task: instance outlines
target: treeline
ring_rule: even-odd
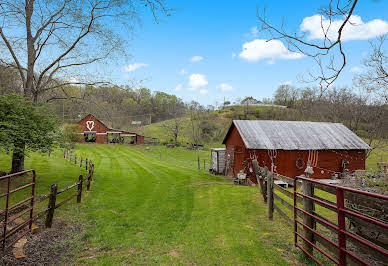
[[[176,96],[162,92],[157,91],[152,93],[149,89],[145,88],[134,89],[129,87],[111,86],[88,87],[84,88],[73,86],[65,90],[68,95],[61,95],[58,97],[52,97],[49,95],[45,95],[45,101],[50,102],[55,113],[63,117],[64,122],[74,122],[78,120],[89,113],[93,114],[113,128],[120,128],[127,129],[135,126],[144,125],[170,119],[181,116],[185,114],[185,105],[181,99]]]
[[[189,130],[179,130],[185,137],[189,137],[195,143],[220,143],[225,135],[232,120],[238,119],[257,120],[275,120],[308,121],[342,123],[365,140],[372,148],[383,147],[387,146],[388,132],[388,104],[386,98],[367,90],[362,90],[356,87],[352,88],[344,87],[340,88],[332,87],[323,91],[318,88],[311,87],[303,88],[298,88],[286,85],[281,85],[275,92],[272,100],[267,102],[275,105],[271,106],[266,106],[243,104],[236,105],[220,109],[213,112],[208,108],[202,108],[195,103],[188,104],[190,123],[181,123],[183,127],[189,128]],[[178,127],[175,123],[173,128],[176,132]],[[277,105],[287,106],[287,108],[279,108]]]
[[[58,116],[63,123],[72,123],[76,122],[84,116],[90,113],[105,122],[109,126],[116,128],[128,129],[136,126],[148,124],[183,116],[185,114],[186,106],[182,100],[176,96],[163,92],[152,92],[146,88],[132,88],[128,86],[118,86],[114,85],[110,86],[78,86],[68,85],[55,90],[50,90],[42,94],[37,101],[41,104],[47,104],[52,111]],[[22,95],[22,84],[18,79],[18,75],[11,69],[0,65],[0,95],[15,93]]]
[[[342,123],[362,137],[368,140],[368,144],[372,145],[372,142],[381,139],[388,139],[388,104],[385,98],[369,91],[358,88],[354,89],[346,87],[338,88],[330,88],[323,92],[315,88],[297,88],[290,86],[280,86],[274,94],[274,103],[288,106],[287,115],[287,120],[299,120],[322,121]]]

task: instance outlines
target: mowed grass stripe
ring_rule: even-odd
[[[230,180],[193,169],[175,165],[174,156],[175,150],[164,151],[162,147],[152,147],[151,154],[141,146],[129,147],[121,145],[106,145],[86,144],[77,146],[75,152],[79,156],[91,159],[95,165],[95,178],[92,184],[92,191],[83,193],[82,204],[71,203],[57,210],[55,220],[67,219],[80,222],[87,221],[84,233],[78,239],[73,264],[104,265],[121,265],[125,264],[146,265],[152,264],[173,265],[191,264],[204,265],[214,264],[231,265],[287,265],[289,260],[295,261],[294,253],[288,244],[293,234],[282,229],[286,226],[275,213],[275,221],[269,222],[266,215],[267,208],[260,197],[258,188],[234,186]],[[80,173],[87,175],[85,170],[74,164],[63,159],[63,151],[58,151],[49,158],[45,155],[33,154],[27,159],[26,165],[37,169],[39,178],[38,191],[47,191],[51,183],[57,182],[64,186],[75,182]],[[194,160],[197,155],[196,151],[176,150],[179,165],[185,160]],[[168,160],[155,159],[155,153],[160,151],[168,156]]]
[[[90,247],[97,248],[98,255],[90,259],[84,259],[90,254],[86,249],[76,261],[91,264],[120,263],[148,264],[152,263],[167,264],[260,264],[287,264],[278,254],[277,250],[267,246],[267,240],[259,231],[258,214],[265,216],[266,207],[255,202],[253,196],[259,192],[252,188],[232,186],[203,185],[197,186],[196,184],[217,182],[221,184],[231,182],[199,171],[174,166],[174,162],[162,162],[152,159],[136,148],[117,145],[113,147],[106,145],[80,145],[80,149],[93,159],[96,165],[96,183],[85,204],[84,212],[95,227],[83,237]],[[102,197],[105,203],[95,199]],[[114,188],[108,187],[115,181]]]

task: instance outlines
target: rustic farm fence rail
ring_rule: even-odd
[[[323,265],[322,260],[323,256],[338,265],[383,265],[387,262],[388,252],[388,224],[386,220],[375,217],[376,212],[385,215],[388,211],[388,197],[381,195],[344,187],[329,184],[305,177],[289,178],[269,171],[267,167],[260,167],[255,159],[252,162],[263,199],[268,205],[268,217],[271,221],[275,210],[287,223],[294,228],[294,244],[319,265]],[[316,205],[329,210],[334,214],[334,219],[316,210]],[[370,210],[371,215],[352,209],[352,205],[363,206]],[[318,195],[324,193],[336,198],[334,202]],[[293,191],[288,190],[287,186],[294,186]],[[278,183],[286,184],[284,188],[276,183]]]
[[[89,192],[91,186],[91,182],[94,178],[94,164],[87,158],[84,159],[80,157],[68,150],[64,150],[64,158],[88,170],[88,176],[79,175],[77,182],[59,190],[57,184],[51,184],[50,191],[48,194],[35,196],[35,186],[36,174],[34,169],[28,170],[21,172],[0,177],[0,182],[5,182],[6,192],[0,194],[0,199],[5,198],[5,208],[0,211],[1,222],[0,227],[3,232],[0,241],[1,245],[0,250],[0,255],[4,254],[5,250],[11,247],[24,236],[31,231],[34,220],[46,215],[45,222],[45,227],[51,227],[53,221],[55,209],[59,208],[73,199],[77,197],[77,203],[81,203],[83,189],[86,181],[86,188]],[[12,205],[10,202],[10,195],[16,192],[30,188],[31,186],[31,195],[24,199]],[[27,176],[32,173],[32,181],[19,187],[11,188],[12,181],[16,178],[23,176]],[[70,196],[57,203],[57,196],[69,190],[76,190]],[[48,201],[47,207],[37,213],[32,212],[37,204],[47,201]],[[12,223],[16,223],[15,228],[8,225]],[[21,233],[16,234],[26,227],[28,228]],[[27,219],[23,221],[22,217],[28,215]]]
[[[34,169],[29,170],[7,175],[0,178],[0,181],[6,181],[6,192],[1,194],[0,197],[1,199],[5,197],[5,207],[0,213],[2,220],[0,224],[2,228],[3,233],[1,239],[1,247],[0,254],[4,254],[5,250],[11,247],[24,236],[28,233],[31,232],[33,216],[34,197],[35,193],[35,186],[36,174]],[[22,190],[29,189],[27,188],[31,188],[31,196],[24,199],[10,206],[10,195]],[[31,182],[22,186],[11,189],[11,184],[14,179],[22,176],[26,176],[32,172],[32,178]],[[24,210],[19,210],[21,206],[25,204],[28,204]],[[24,220],[21,219],[24,215],[28,215],[28,219]],[[18,212],[10,217],[12,211]],[[18,224],[14,227],[9,225],[14,223]],[[16,221],[23,220],[20,223]],[[23,229],[27,229],[23,231]]]
[[[86,182],[86,188],[89,192],[91,186],[91,182],[94,178],[94,165],[91,160],[87,158],[83,158],[78,156],[70,150],[64,149],[63,157],[69,161],[70,163],[74,163],[80,167],[85,167],[85,170],[88,170],[87,178],[80,174],[77,182],[61,189],[58,189],[58,184],[52,184],[50,188],[50,193],[41,197],[40,202],[48,199],[48,207],[36,215],[36,218],[46,214],[45,225],[47,227],[51,227],[52,225],[55,210],[75,198],[77,198],[77,203],[81,203],[82,195],[84,188],[84,182]],[[70,196],[58,203],[57,200],[57,196],[67,191],[69,191],[76,188],[76,191],[70,195]]]

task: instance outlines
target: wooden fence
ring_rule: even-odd
[[[82,168],[83,166],[88,172],[87,178],[82,175],[78,175],[78,181],[66,187],[59,189],[57,184],[51,184],[50,191],[48,194],[37,197],[36,203],[41,203],[48,199],[48,204],[46,208],[35,215],[34,220],[46,214],[45,223],[45,227],[51,227],[53,221],[55,208],[56,209],[60,207],[67,203],[71,200],[75,198],[77,199],[77,203],[81,203],[82,197],[82,193],[84,189],[84,182],[86,182],[86,190],[90,191],[91,182],[94,178],[94,165],[91,160],[87,158],[83,158],[78,156],[70,150],[64,150],[63,157],[71,163],[78,165]],[[70,196],[58,203],[57,200],[57,196],[65,192],[72,190],[76,191]]]
[[[198,170],[209,170],[211,167],[211,161],[207,159],[202,159],[198,156],[197,162],[197,166]]]
[[[268,217],[271,221],[275,210],[290,226],[294,227],[295,241],[300,234],[303,243],[301,247],[305,253],[313,254],[313,250],[318,251],[339,265],[344,265],[340,261],[340,254],[344,252],[343,247],[340,250],[336,235],[340,235],[339,225],[332,220],[333,216],[336,221],[340,211],[345,213],[347,224],[346,234],[349,234],[345,241],[346,261],[352,265],[364,265],[359,262],[363,260],[376,265],[387,260],[388,232],[386,222],[371,216],[379,213],[383,215],[388,213],[388,200],[370,196],[363,192],[355,190],[351,192],[344,189],[342,202],[345,202],[345,207],[341,208],[337,190],[334,185],[329,185],[319,182],[311,182],[306,178],[296,181],[292,178],[273,173],[266,167],[260,167],[254,159],[252,162],[263,199],[268,205]],[[329,218],[316,212],[316,205],[330,210],[334,215]],[[291,191],[277,184],[276,180],[283,181],[286,186],[295,186],[295,190]],[[351,207],[355,205],[362,207],[370,213],[362,213]],[[326,193],[332,197],[334,201],[318,196]],[[297,223],[302,225],[301,232],[297,233]],[[348,210],[356,213],[356,217],[347,213]],[[356,241],[353,239],[354,234],[361,239]],[[350,256],[352,252],[360,256]],[[370,248],[372,244],[376,249]],[[316,228],[319,223],[319,229]]]

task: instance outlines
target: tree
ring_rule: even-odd
[[[367,58],[363,63],[367,71],[357,76],[355,80],[358,85],[364,88],[369,92],[380,98],[381,101],[388,103],[388,56],[386,50],[384,50],[384,45],[388,35],[384,35],[379,38],[377,42],[371,42],[371,47],[372,51]]]
[[[126,57],[125,42],[122,36],[127,36],[131,31],[137,19],[137,10],[144,6],[151,9],[155,19],[161,13],[168,15],[169,10],[164,7],[164,0],[58,0],[5,0],[0,2],[0,18],[2,22],[0,29],[0,63],[17,71],[21,82],[23,95],[37,104],[42,94],[50,92],[52,96],[46,100],[77,98],[79,97],[67,94],[66,89],[67,85],[89,85],[104,84],[108,81],[100,79],[101,75],[94,68],[93,73],[86,73],[88,65],[100,63],[99,68],[109,64],[102,64],[119,57]],[[82,77],[80,67],[84,73]],[[78,99],[85,99],[84,95]],[[18,149],[23,149],[22,145]]]
[[[0,97],[0,148],[4,150],[8,153],[12,153],[12,164],[11,173],[19,172],[24,170],[24,157],[27,151],[37,151],[46,152],[52,149],[57,137],[56,124],[53,118],[45,107],[36,106],[30,101],[16,94],[9,94]]]
[[[169,133],[167,134],[172,134],[173,138],[175,143],[177,143],[178,137],[182,128],[182,126],[183,120],[179,118],[176,118],[171,121],[164,123],[161,126]]]
[[[270,39],[267,41],[276,40],[283,40],[287,43],[289,50],[311,57],[317,64],[319,68],[318,73],[309,73],[309,79],[302,78],[304,81],[313,82],[318,82],[321,90],[320,96],[339,76],[346,64],[346,55],[343,49],[342,40],[343,42],[343,31],[345,27],[349,27],[353,23],[351,17],[359,0],[339,0],[335,1],[328,1],[329,4],[320,8],[319,11],[322,33],[320,41],[306,40],[304,33],[288,33],[283,26],[287,25],[283,19],[281,26],[275,26],[269,22],[264,9],[263,13],[257,15],[261,27],[260,30],[270,33]],[[342,21],[339,25],[332,23],[336,20]]]
[[[82,140],[83,136],[84,135],[78,134],[82,132],[83,132],[82,126],[81,126],[78,124],[65,124],[62,131],[63,143],[67,148],[73,148],[74,146],[74,142],[78,142]]]
[[[295,88],[289,85],[280,85],[276,91],[274,97],[274,103],[279,105],[283,105],[291,108],[295,107],[295,104],[298,99],[298,97],[299,91]]]
[[[24,95],[32,99],[36,104],[40,95],[46,91],[61,89],[64,85],[73,84],[97,84],[103,82],[89,72],[83,78],[80,74],[80,67],[85,72],[85,66],[96,63],[114,59],[116,55],[121,57],[127,55],[124,46],[125,40],[121,37],[129,34],[136,20],[137,9],[143,6],[149,7],[156,18],[159,12],[168,14],[169,10],[164,7],[163,0],[96,0],[92,1],[84,0],[60,0],[56,1],[46,0],[6,0],[1,3],[0,17],[2,21],[0,28],[1,45],[5,48],[1,58],[2,63],[17,70],[23,85]],[[120,28],[121,33],[115,29]]]

